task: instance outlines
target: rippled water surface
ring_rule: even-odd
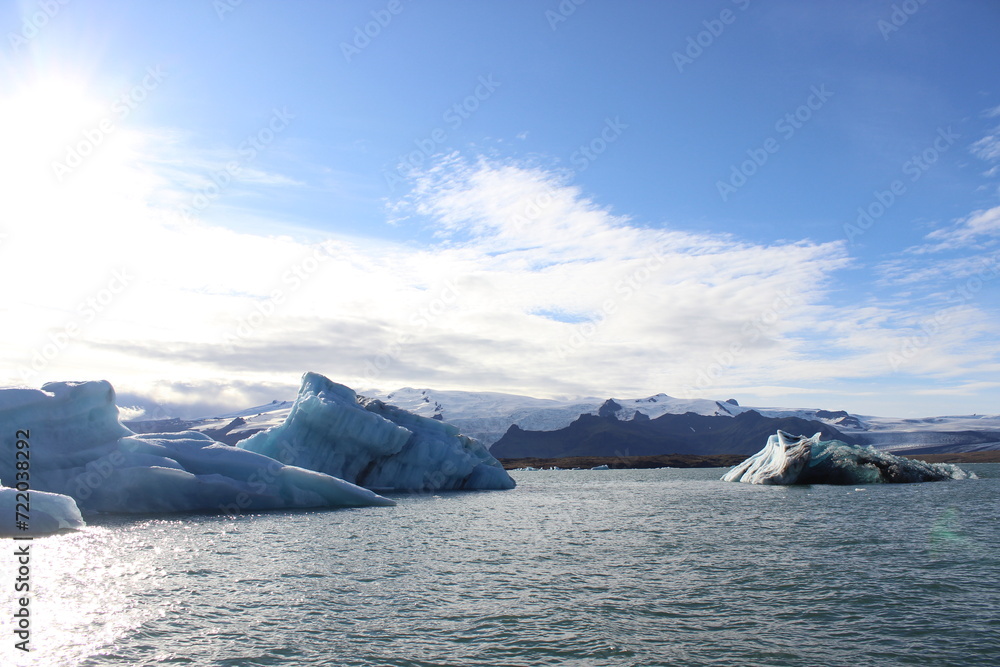
[[[322,512],[282,512],[240,517],[103,518],[83,532],[32,541],[32,652],[26,656],[12,648],[14,556],[1,557],[0,665],[321,665],[356,666],[575,665],[1000,665],[1000,464],[970,465],[982,479],[925,484],[854,487],[763,487],[717,481],[723,470],[573,471],[515,472],[519,487],[513,491],[398,497],[399,506]]]

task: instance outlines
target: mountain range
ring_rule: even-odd
[[[779,429],[806,436],[820,431],[824,438],[835,438],[854,444],[870,445],[899,453],[941,453],[1000,449],[1000,416],[963,415],[907,419],[851,414],[845,411],[810,408],[746,407],[734,400],[682,399],[663,394],[633,399],[606,398],[544,399],[503,393],[451,391],[422,388],[403,388],[391,391],[366,391],[358,392],[423,416],[451,422],[463,433],[484,442],[498,458],[592,455],[609,456],[683,453],[704,454],[730,453],[747,455],[760,449],[768,436]],[[294,401],[275,400],[271,403],[221,415],[192,420],[175,419],[125,422],[135,432],[197,430],[229,445],[284,421]]]

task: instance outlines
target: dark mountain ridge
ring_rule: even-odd
[[[665,414],[654,419],[619,420],[612,415],[605,416],[583,414],[566,428],[552,431],[527,431],[513,424],[501,439],[492,446],[491,453],[498,458],[554,458],[574,456],[650,456],[672,454],[736,454],[747,455],[760,451],[768,437],[780,429],[790,433],[808,435],[820,432],[822,439],[836,439],[855,445],[855,439],[824,423],[794,417],[772,418],[751,410],[733,417],[705,416],[690,412],[683,414]]]

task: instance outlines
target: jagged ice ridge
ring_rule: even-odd
[[[515,482],[481,443],[460,433],[455,426],[436,419],[420,416],[375,399],[360,398],[354,391],[319,374],[305,373],[296,401],[284,422],[239,442],[240,448],[320,471],[371,489],[416,492],[463,490],[514,489]]]
[[[722,481],[735,481],[756,484],[782,485],[795,484],[857,484],[925,482],[976,477],[952,464],[932,464],[895,455],[869,447],[849,445],[838,440],[821,441],[819,432],[811,437],[794,436],[779,430],[775,435],[770,436],[764,448],[722,476]]]

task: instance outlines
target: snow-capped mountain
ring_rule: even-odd
[[[631,421],[638,414],[653,419],[663,415],[692,413],[704,416],[735,416],[752,409],[764,416],[779,418],[794,417],[826,423],[842,431],[867,431],[867,424],[863,419],[845,412],[815,409],[758,408],[740,406],[735,400],[687,399],[678,398],[662,393],[647,397],[631,399],[588,397],[563,400],[543,399],[501,393],[442,391],[424,388],[418,389],[408,387],[388,392],[361,392],[421,415],[445,420],[458,426],[462,432],[491,445],[501,438],[512,424],[529,431],[552,431],[566,427],[583,414],[614,416],[621,421]],[[1000,431],[1000,417],[996,424]]]
[[[525,431],[553,431],[565,428],[584,414],[612,416],[621,421],[691,413],[704,416],[733,417],[752,410],[765,417],[801,419],[822,422],[865,444],[896,451],[974,451],[984,449],[1000,449],[1000,415],[984,416],[977,415],[930,417],[921,419],[892,418],[851,414],[844,411],[813,408],[755,407],[740,406],[735,400],[684,399],[662,394],[632,399],[588,397],[565,399],[544,399],[504,393],[456,391],[405,387],[391,391],[363,390],[358,394],[381,400],[419,415],[452,423],[463,433],[479,440],[488,447],[495,443],[514,425]],[[292,401],[275,401],[269,404],[198,420],[174,420],[151,422],[130,422],[130,428],[162,430],[194,429],[228,443],[234,443],[259,431],[282,423],[291,409]]]

